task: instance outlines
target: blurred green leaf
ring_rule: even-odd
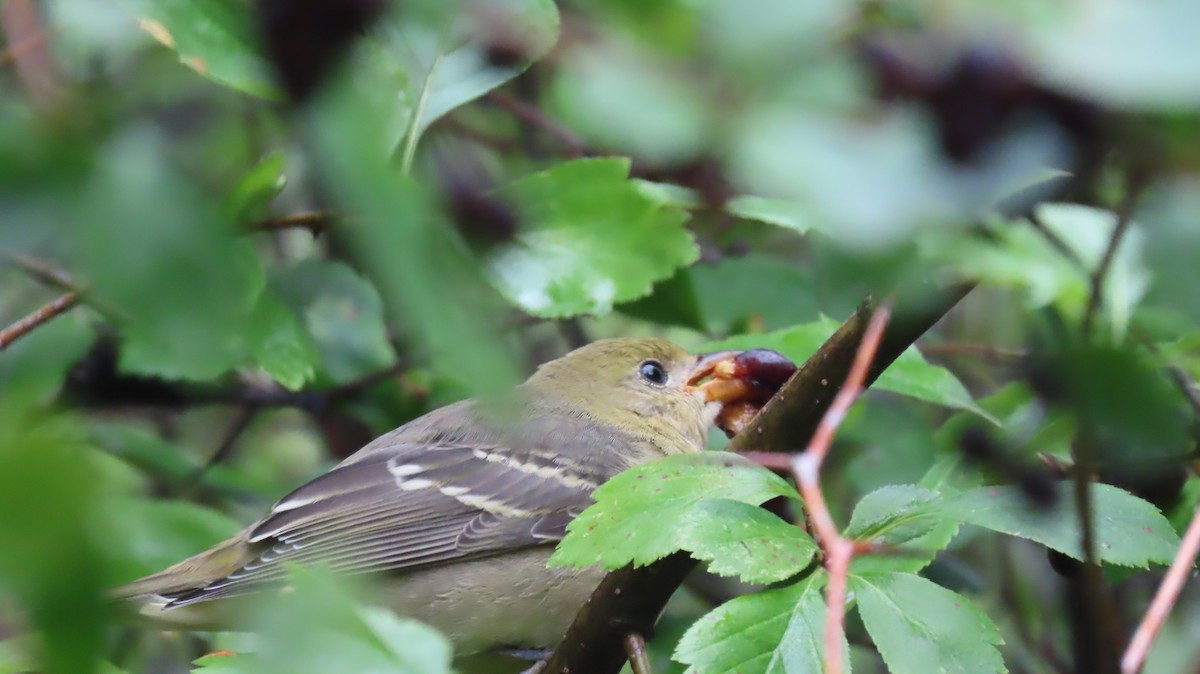
[[[87,350],[95,336],[78,313],[63,316],[43,325],[5,349],[0,358],[0,388],[3,392],[4,404],[14,413],[20,408],[45,405],[58,393],[70,368]]]
[[[931,671],[961,674],[976,674],[1008,671],[996,646],[1004,643],[999,632],[991,620],[966,598],[912,573],[852,574],[850,581],[864,624],[892,674],[926,674]]]
[[[811,320],[818,317],[811,271],[800,264],[761,254],[751,254],[740,257],[727,257],[714,264],[701,263],[693,266],[691,272],[704,316],[712,329],[727,329],[739,324],[761,324],[765,330],[777,330],[804,320]]]
[[[556,116],[595,145],[660,164],[681,163],[704,151],[709,143],[713,121],[710,117],[711,106],[700,93],[700,87],[691,81],[684,72],[672,72],[651,53],[639,53],[630,49],[610,46],[574,50],[567,55],[555,80],[551,95]]]
[[[557,40],[559,25],[558,9],[552,0],[503,0],[473,7],[465,3],[460,6],[477,11],[468,13],[458,24],[466,29],[456,36],[440,36],[427,27],[418,25],[410,19],[403,24],[396,22],[384,26],[378,33],[382,48],[403,68],[410,89],[406,97],[409,104],[408,133],[415,139],[425,132],[433,123],[453,110],[488,93],[519,75],[548,51]],[[514,65],[498,65],[492,62],[489,48],[514,50],[519,55]]]
[[[521,228],[516,242],[498,247],[488,255],[488,265],[500,291],[517,306],[534,315],[551,318],[587,313],[602,314],[611,311],[613,304],[646,296],[654,283],[671,277],[679,268],[693,263],[700,253],[690,234],[683,226],[687,214],[674,208],[663,208],[644,196],[628,179],[630,163],[625,158],[579,159],[521,179],[499,190],[498,196],[514,203],[521,217]]]
[[[810,231],[814,226],[814,216],[810,209],[801,204],[780,199],[775,199],[749,195],[732,196],[725,204],[725,211],[739,218],[773,225],[804,234]],[[634,179],[633,183],[643,194],[661,204],[690,210],[699,208],[704,204],[695,190],[673,184]]]
[[[210,655],[198,660],[193,671],[208,674],[326,674],[339,671],[381,674],[450,674],[451,648],[449,642],[435,630],[416,621],[400,618],[385,610],[361,606],[327,574],[307,569],[293,569],[292,584],[295,590],[263,604],[254,620],[258,636],[255,651],[230,655]]]
[[[928,363],[913,346],[905,351],[877,380],[873,388],[889,391],[950,407],[970,411],[994,422],[994,418],[977,405],[963,385],[946,369]],[[768,348],[779,352],[798,363],[806,361],[840,325],[827,317],[814,322],[802,324],[764,334],[741,335],[706,345],[703,350],[709,351],[736,349]]]
[[[689,267],[680,269],[670,278],[655,284],[650,294],[645,297],[625,303],[617,305],[616,309],[625,315],[665,325],[671,325],[703,331],[707,328]]]
[[[110,498],[91,514],[91,529],[99,542],[98,547],[114,574],[109,580],[113,584],[130,581],[160,570],[198,553],[238,532],[243,526],[217,510],[179,500],[155,500],[137,497]]]
[[[716,452],[670,456],[626,470],[602,485],[593,495],[596,502],[570,523],[567,537],[559,544],[551,560],[551,565],[585,567],[597,563],[612,570],[630,563],[645,565],[678,550],[703,547],[711,552],[722,542],[702,542],[688,534],[688,524],[710,499],[723,499],[758,505],[776,496],[799,497],[783,479],[739,456]],[[752,528],[747,535],[778,531],[759,520],[746,523]],[[691,526],[699,538],[709,533],[700,522]],[[798,557],[804,553],[799,547],[792,547],[793,553]]]
[[[310,258],[271,272],[271,287],[296,314],[304,317],[304,322],[318,350],[322,375],[334,382],[349,381],[382,369],[394,362],[395,358],[384,321],[382,300],[374,286],[343,263]]]
[[[271,80],[267,66],[261,57],[255,31],[251,4],[237,0],[118,0],[119,4],[136,17],[141,27],[157,40],[177,53],[182,63],[202,75],[243,92],[270,99],[279,98],[279,92]]]
[[[102,485],[90,463],[82,432],[71,420],[60,416],[21,420],[5,417],[0,425],[0,512],[20,515],[0,517],[0,588],[20,601],[31,627],[42,635],[44,647],[41,651],[41,668],[49,674],[74,674],[93,671],[99,661],[107,610],[102,592],[105,569],[86,524],[88,515],[98,504]]]
[[[418,347],[429,351],[435,369],[441,374],[460,376],[474,392],[501,391],[518,379],[506,344],[495,337],[501,309],[464,245],[435,206],[434,198],[426,186],[397,172],[380,140],[387,134],[390,101],[376,89],[358,79],[345,78],[328,88],[313,115],[311,128],[317,137],[317,153],[334,197],[358,219],[354,228],[346,228],[346,245],[376,283],[397,319],[403,316],[406,328]]]
[[[1091,288],[1090,275],[1098,268],[1117,223],[1116,215],[1109,211],[1073,204],[1043,204],[1036,209],[1037,221],[1068,248],[1070,257],[1056,249],[1046,236],[1025,222],[1006,223],[993,228],[992,237],[985,239],[973,234],[930,241],[929,245],[935,257],[947,261],[965,277],[1025,291],[1030,308],[1054,305],[1071,317],[1081,318],[1087,306]],[[1149,286],[1151,275],[1143,261],[1144,235],[1140,225],[1130,224],[1113,258],[1105,278],[1101,309],[1113,334],[1119,337],[1124,334],[1135,307]]]
[[[287,182],[284,173],[284,155],[279,152],[273,152],[264,157],[239,180],[225,200],[225,211],[234,222],[245,222],[265,216],[268,203],[282,191]]]
[[[699,674],[819,674],[823,672],[823,644],[825,600],[820,590],[828,578],[823,569],[789,586],[738,597],[718,607],[693,624],[676,647],[675,659],[689,666],[688,672]]]
[[[261,293],[254,311],[248,337],[253,359],[273,378],[287,389],[297,390],[314,378],[321,355],[315,342],[305,327],[286,305],[270,291]]]
[[[221,219],[214,205],[159,159],[157,138],[144,133],[131,133],[113,142],[107,149],[79,211],[78,254],[97,297],[118,307],[129,319],[122,326],[121,368],[125,371],[181,379],[204,380],[214,378],[244,362],[246,355],[244,336],[256,300],[263,287],[263,273],[253,247],[244,239],[237,237],[231,224]]]
[[[1083,8],[1064,4],[1059,19],[1036,24],[1028,43],[1032,64],[1040,77],[1063,89],[1110,106],[1138,109],[1174,109],[1200,106],[1200,52],[1193,38],[1200,29],[1200,7],[1189,0],[1157,0],[1146,2],[1132,0],[1099,0]],[[1122,49],[1111,49],[1119,41]]]
[[[1036,541],[1076,559],[1082,559],[1078,516],[1069,495],[1061,492],[1056,504],[1048,507],[1035,504],[1016,486],[979,487],[947,498],[939,508],[944,514],[961,522]],[[1170,564],[1180,543],[1178,537],[1167,520],[1153,505],[1124,491],[1106,484],[1092,484],[1091,491],[1097,555],[1105,563],[1146,568],[1150,563]]]

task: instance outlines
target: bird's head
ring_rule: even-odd
[[[594,342],[542,365],[527,381],[526,386],[575,410],[584,410],[593,417],[639,435],[664,439],[658,444],[667,452],[703,449],[709,426],[726,402],[721,391],[699,383],[721,362],[733,359],[739,352],[732,351],[696,356],[669,341],[661,339],[608,339]]]

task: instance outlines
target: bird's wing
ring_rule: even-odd
[[[592,501],[590,495],[603,478],[570,469],[551,451],[462,444],[427,445],[418,443],[379,448],[363,460],[345,463],[289,494],[245,534],[250,560],[222,579],[168,596],[173,607],[246,592],[286,577],[284,563],[320,563],[339,573],[413,569],[436,562],[487,555],[561,539],[567,524]]]

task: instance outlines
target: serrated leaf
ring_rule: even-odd
[[[1010,486],[980,487],[948,498],[941,505],[943,513],[962,522],[1036,541],[1076,559],[1082,559],[1079,520],[1070,495],[1062,487],[1055,505],[1044,507],[1033,504],[1019,488]],[[1095,526],[1096,551],[1101,561],[1115,565],[1145,567],[1150,563],[1169,564],[1181,542],[1166,519],[1152,504],[1113,486],[1094,483],[1091,488],[1093,521]]]
[[[804,569],[817,551],[816,543],[798,527],[757,506],[726,499],[708,499],[698,503],[685,517],[676,536],[680,546],[708,564],[708,571],[725,576],[736,576],[749,583],[773,583],[790,578]]]
[[[756,505],[777,496],[799,497],[782,478],[740,456],[718,452],[704,453],[669,456],[622,472],[597,489],[593,495],[595,503],[568,525],[568,534],[559,544],[550,561],[551,565],[585,567],[598,563],[605,568],[615,569],[630,563],[643,566],[685,547],[688,542],[683,525],[707,499],[726,499]]]
[[[119,0],[119,4],[136,17],[140,26],[154,38],[178,54],[180,61],[198,73],[235,89],[261,97],[279,99],[279,92],[271,79],[268,67],[260,55],[250,4],[236,0]]]
[[[945,368],[928,363],[914,347],[910,347],[887,368],[872,387],[885,390],[946,406],[970,411],[995,423],[994,418],[977,405],[963,385]],[[839,326],[837,322],[825,317],[818,320],[763,334],[741,335],[705,345],[704,350],[767,348],[778,351],[798,363],[807,360]]]
[[[936,492],[908,485],[895,485],[882,487],[864,496],[856,506],[845,534],[848,538],[873,542],[896,548],[898,554],[872,555],[862,556],[855,560],[854,571],[863,573],[882,570],[915,572],[928,565],[936,554],[948,545],[959,529],[958,522],[942,513],[939,508],[942,497]]]
[[[313,379],[320,360],[320,353],[312,337],[289,308],[271,292],[266,291],[260,297],[254,313],[248,337],[252,356],[255,362],[283,386],[290,390],[297,390]]]
[[[500,246],[488,255],[487,263],[497,288],[514,304],[535,315],[554,318],[582,314],[608,313],[615,304],[648,295],[654,283],[671,277],[678,269],[695,261],[700,252],[683,224],[688,216],[678,209],[661,207],[638,191],[628,179],[630,161],[622,158],[574,160],[522,179],[499,190],[496,195],[513,203],[521,216],[521,230],[515,242]]]
[[[914,574],[894,572],[878,574],[851,575],[850,582],[864,623],[891,674],[927,674],[932,671],[947,674],[981,674],[1007,671],[996,645],[1003,643],[999,631],[989,618],[966,598]]]
[[[683,636],[675,650],[674,659],[689,666],[688,672],[696,674],[822,674],[825,601],[821,591],[828,577],[823,570],[819,570],[790,586],[738,597],[718,607],[694,623]],[[848,648],[843,641],[843,654]],[[850,662],[844,654],[842,662]]]

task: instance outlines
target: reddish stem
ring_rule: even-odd
[[[1164,623],[1184,585],[1200,550],[1200,508],[1194,515],[1185,534],[1181,545],[1153,600],[1136,631],[1121,661],[1122,674],[1135,674],[1141,670],[1150,648],[1158,632]]]
[[[890,316],[890,303],[885,303],[874,312],[847,377],[832,404],[823,417],[804,452],[792,459],[792,468],[804,500],[805,506],[824,552],[825,564],[830,576],[826,592],[827,607],[824,640],[826,674],[842,674],[843,669],[841,645],[844,628],[845,604],[850,563],[860,546],[859,542],[841,537],[830,513],[820,485],[820,469],[838,427],[861,392]]]

